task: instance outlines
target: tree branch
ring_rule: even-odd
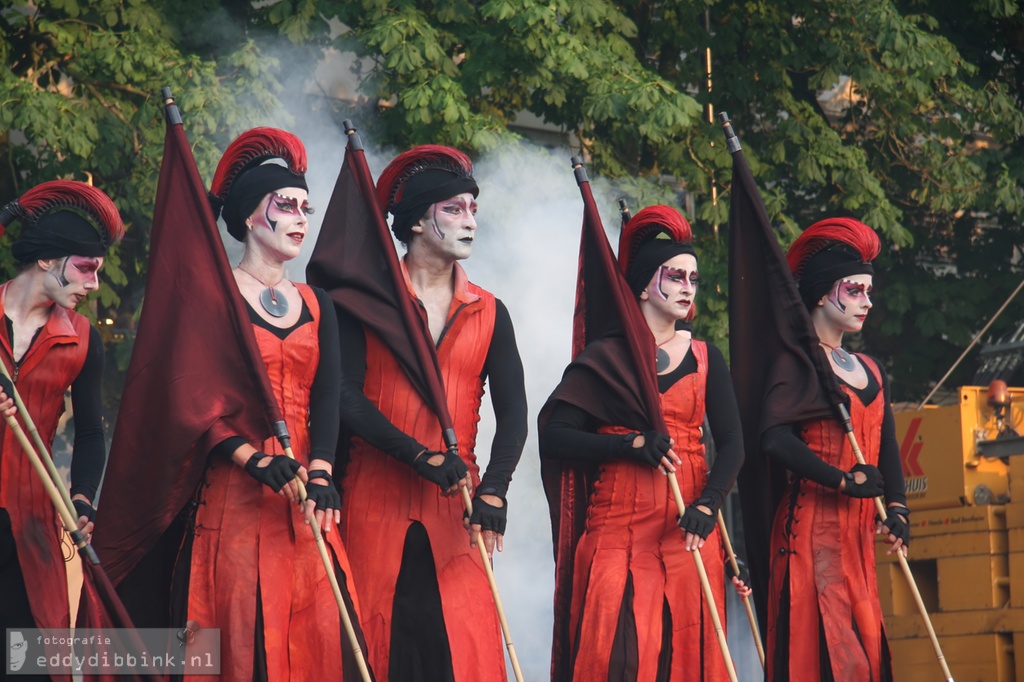
[[[141,152],[141,145],[140,145],[137,132],[124,115],[111,104],[107,102],[92,83],[85,83],[84,85],[91,95],[96,98],[99,103],[110,112],[127,127],[132,130],[133,136],[133,148],[136,153]]]

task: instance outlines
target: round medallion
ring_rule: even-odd
[[[655,367],[658,374],[668,369],[671,361],[668,353],[663,348],[658,348],[657,350]]]
[[[272,287],[266,287],[261,293],[259,299],[264,310],[269,314],[278,318],[284,317],[289,312],[289,304],[285,296]]]
[[[851,372],[855,370],[857,366],[856,362],[852,355],[851,355],[841,347],[836,347],[831,350],[831,357],[838,367],[844,371]]]

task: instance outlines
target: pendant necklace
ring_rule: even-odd
[[[261,292],[259,296],[259,300],[262,307],[267,313],[274,317],[279,318],[286,316],[289,311],[289,305],[288,301],[282,293],[277,291],[275,287],[267,284],[262,280],[243,268],[239,264],[238,269],[251,277],[265,287]]]
[[[675,338],[675,333],[671,338],[660,344],[658,344],[655,364],[656,372],[661,373],[668,369],[671,361],[668,353],[661,347]]]
[[[849,372],[854,371],[857,366],[853,357],[840,346],[832,346],[823,342],[819,341],[820,345],[830,349],[830,354],[832,359],[840,369]]]

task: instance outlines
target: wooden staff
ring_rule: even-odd
[[[14,416],[4,416],[4,420],[24,451],[56,510],[64,527],[79,550],[85,552],[88,547],[88,539],[78,528],[77,516],[74,511],[74,507],[69,500],[65,502],[55,481],[50,475],[40,456],[26,435]],[[7,371],[4,366],[3,373],[7,377]],[[4,364],[0,360],[0,368]],[[28,413],[22,412],[23,416]]]
[[[901,547],[896,552],[897,559],[906,578],[920,614],[923,620],[936,656],[947,682],[953,682],[953,677],[944,656],[939,642],[928,613],[911,570]],[[853,430],[851,419],[845,405],[839,403],[838,408],[843,426],[856,458],[859,464],[865,466],[866,462]],[[877,515],[884,522],[887,518],[887,510],[881,497],[875,497],[874,501]]]
[[[319,525],[314,518],[309,524],[337,604],[345,632],[348,638],[362,679],[366,682],[372,682],[368,668],[338,582],[333,562],[329,554]],[[298,487],[301,507],[305,505],[307,494],[306,486],[296,476],[295,481]],[[285,455],[291,459],[296,460],[289,444],[284,446]]]
[[[41,461],[47,476],[54,485],[63,504],[68,509],[74,511],[74,506],[69,493],[64,483],[63,478],[57,470],[49,453],[49,448],[44,444],[36,426],[15,385],[5,364],[0,360],[0,373],[11,384],[4,389],[10,389],[19,414],[24,422],[35,446],[34,451]],[[18,431],[22,431],[21,427],[15,421]],[[77,528],[77,518],[73,527]]]
[[[711,588],[702,557],[699,550],[691,551],[705,598],[708,604],[713,624],[731,682],[737,682],[737,674],[730,654],[726,637]],[[671,490],[677,506],[680,519],[685,512],[686,507],[675,474],[670,472],[667,476]]]
[[[765,655],[759,631],[749,595],[741,598],[745,607],[754,641],[763,670],[765,666]],[[739,576],[740,572],[738,561],[729,536],[724,519],[720,510],[718,516],[718,525],[722,538],[725,551],[735,576]]]
[[[494,600],[497,613],[514,674],[518,682],[523,682],[523,677],[513,643],[489,556],[483,540],[483,534],[481,531],[477,536],[477,545]],[[463,502],[467,512],[471,518],[473,510],[472,501],[467,486],[460,486]]]

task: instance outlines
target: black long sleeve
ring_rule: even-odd
[[[816,482],[830,488],[838,488],[845,472],[824,461],[803,442],[797,434],[798,425],[785,424],[770,428],[762,434],[762,448],[764,452],[788,470],[799,476]]]
[[[729,370],[719,348],[708,342],[708,372],[706,394],[706,412],[717,453],[701,497],[711,496],[718,510],[721,506],[733,485],[745,458],[740,417]]]
[[[721,352],[712,344],[708,344],[708,371],[706,395],[706,407],[708,419],[718,452],[702,496],[710,496],[719,507],[732,485],[744,459],[741,423],[728,369]],[[540,435],[542,457],[558,460],[600,462],[609,459],[627,457],[632,444],[621,436],[594,433],[599,424],[582,409],[560,401],[553,408],[544,431]],[[688,352],[678,369],[659,378],[659,388],[663,393],[681,378],[696,371],[698,366],[692,352]]]
[[[333,303],[325,291],[319,288],[313,288],[320,308],[320,321],[318,330],[319,360],[313,383],[310,389],[310,415],[309,419],[310,459],[319,459],[334,463],[340,426],[337,417],[339,413],[341,398],[341,355],[336,315]]]
[[[899,451],[899,444],[897,439],[895,421],[891,406],[890,383],[887,375],[883,370],[883,392],[885,401],[883,421],[881,430],[879,460],[878,467],[884,479],[885,500],[889,503],[895,502],[905,506],[907,502],[902,464]]]
[[[492,443],[490,458],[486,471],[482,476],[479,492],[496,495],[504,499],[514,471],[521,456],[528,432],[528,422],[524,372],[517,346],[511,318],[505,306],[500,300],[496,300],[496,316],[494,329],[484,367],[484,377],[489,383],[489,390],[496,421],[495,434]]]
[[[101,337],[95,328],[90,327],[87,352],[84,365],[71,386],[71,393],[75,432],[71,468],[71,495],[81,494],[93,502],[102,477],[106,459],[106,452],[102,418],[102,380],[104,365],[104,351]]]
[[[310,442],[309,459],[321,459],[333,464],[340,427],[337,418],[341,400],[341,356],[338,335],[338,325],[333,303],[324,290],[313,287],[320,309],[320,320],[318,328],[319,360],[310,391],[310,413],[308,426]],[[250,320],[282,338],[312,320],[312,315],[304,303],[302,315],[293,327],[286,329],[279,328],[265,321],[249,306]],[[219,442],[210,452],[213,457],[228,458],[247,441],[240,436],[233,436]]]
[[[426,447],[393,425],[365,395],[363,391],[366,369],[366,339],[362,324],[352,315],[341,309],[336,309],[340,343],[343,352],[341,356],[341,371],[342,375],[340,411],[341,419],[347,427],[374,446],[408,465],[412,465],[415,459]]]
[[[780,425],[767,430],[762,436],[762,448],[766,453],[795,474],[831,488],[838,488],[845,472],[824,461],[805,444],[797,434],[798,425]],[[884,401],[884,413],[881,431],[878,467],[885,481],[885,497],[888,502],[906,503],[905,488],[893,413],[891,409],[890,387],[887,375],[882,371],[883,378],[881,396]]]
[[[616,434],[600,434],[595,432],[600,425],[586,411],[572,404],[560,401],[552,407],[545,429],[539,435],[540,454],[542,458],[553,460],[597,463],[616,458],[627,458],[627,448],[632,448],[631,442]]]

